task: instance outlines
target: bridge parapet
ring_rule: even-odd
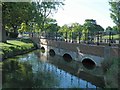
[[[84,44],[80,43],[82,44],[76,43],[72,43],[61,41],[50,40],[44,39],[40,39],[40,42],[45,45],[52,46],[52,47],[64,49],[75,52],[78,52],[78,49],[76,48],[79,48],[79,52],[86,54],[94,55],[97,56],[107,58],[114,57],[118,57],[119,56],[119,52],[120,48],[118,47],[104,46],[99,45],[98,47],[98,45]]]

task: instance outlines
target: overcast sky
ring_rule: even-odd
[[[96,23],[100,25],[104,28],[106,28],[108,26],[113,26],[115,25],[110,17],[110,13],[109,8],[110,10],[110,4],[109,6],[108,0],[65,0],[65,6],[63,6],[63,9],[59,9],[58,12],[52,17],[55,18],[57,20],[58,24],[59,25],[61,26],[65,24],[68,24],[76,22],[82,24],[84,23],[85,19],[94,19],[98,22]]]

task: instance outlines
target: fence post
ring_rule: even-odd
[[[89,32],[88,30],[87,37],[87,44],[89,44],[89,38],[90,40],[89,36]]]
[[[56,42],[57,40],[57,32],[55,32]]]
[[[85,34],[84,32],[85,36],[84,43],[86,43],[87,35],[86,31]]]
[[[67,41],[67,31],[65,35],[66,39],[66,43]]]
[[[73,31],[71,34],[71,39],[73,44]]]
[[[97,37],[97,45],[99,45],[99,32],[98,30]]]
[[[112,38],[111,43],[114,43],[113,33],[111,33]]]
[[[80,31],[78,34],[79,34],[79,42],[80,44],[81,35]]]
[[[103,33],[101,31],[100,36],[100,43],[102,43],[102,35]]]
[[[48,32],[48,39],[50,39],[50,32]]]
[[[109,32],[109,46],[111,46],[111,32]]]

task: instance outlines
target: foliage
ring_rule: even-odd
[[[85,29],[82,30],[82,35],[81,39],[83,40],[87,40],[88,32],[89,30],[85,28]]]
[[[21,26],[20,30],[19,28],[18,31],[20,33],[27,32],[27,27],[26,23],[22,23]]]
[[[13,29],[12,32],[17,32],[17,30],[21,23],[25,22],[26,24],[30,21],[31,21],[32,18],[33,20],[34,13],[32,12],[33,8],[32,4],[29,2],[3,2],[2,5],[2,9],[3,7],[2,12],[3,24],[4,26],[8,26],[8,27]]]
[[[48,24],[50,24],[47,28],[48,31],[52,31],[52,29],[54,29],[53,31],[59,30],[58,29],[58,28],[57,24],[51,24],[48,22],[54,22],[56,21],[48,18],[48,17],[54,13],[56,13],[58,9],[64,5],[63,2],[63,0],[57,1],[59,0],[55,0],[51,2],[47,2],[46,0],[46,2],[43,0],[38,0],[40,1],[32,2],[3,2],[2,5],[3,11],[2,9],[3,29],[4,31],[5,29],[9,32],[13,32],[15,33],[17,32],[22,33],[27,31],[31,32],[35,32],[38,33],[42,31],[45,31],[46,29],[45,25]]]
[[[44,0],[39,0],[41,1],[37,1],[34,3],[32,4],[35,5],[36,9],[36,18],[33,19],[38,23],[39,26],[40,24],[40,28],[43,32],[45,30],[44,25],[46,24],[47,20],[47,18],[55,12],[57,12],[58,8],[62,7],[64,4],[62,0],[57,1],[59,0],[55,0],[51,2],[46,2],[48,1],[44,2]]]
[[[112,29],[109,25],[106,29],[106,31],[109,31],[107,32],[112,31]]]
[[[73,23],[70,25],[64,25],[60,28],[58,32],[61,33],[62,32],[64,37],[66,37],[66,33],[67,31],[67,35],[70,40],[71,38],[74,39],[78,39],[78,37],[82,39],[80,40],[87,40],[88,38],[88,34],[89,36],[92,32],[93,35],[94,32],[103,31],[105,30],[99,25],[97,25],[95,20],[91,19],[86,19],[84,25],[80,25],[79,23]]]
[[[112,58],[110,59],[104,60],[102,64],[102,67],[105,75],[106,81],[106,88],[118,88],[118,74],[119,73],[118,69],[119,71],[118,66],[120,64],[119,60],[120,58]]]
[[[66,39],[66,34],[67,32],[70,36],[70,30],[68,25],[63,25],[58,31],[58,33],[62,33],[62,34]]]
[[[110,8],[111,14],[110,15],[113,21],[117,26],[118,27],[119,27],[118,29],[120,30],[120,2],[119,0],[117,1],[110,0],[109,5],[112,7]]]
[[[76,39],[77,38],[79,34],[78,33],[82,32],[83,28],[83,26],[78,23],[73,23],[70,25],[63,25],[58,31],[59,33],[63,33],[63,36],[66,37],[66,32],[68,37],[70,40],[71,38]]]
[[[104,29],[99,25],[97,25],[95,20],[91,19],[86,19],[84,25],[83,24],[83,29],[88,29],[89,32],[93,32],[104,31]]]
[[[114,32],[119,33],[119,31],[118,26],[113,26],[112,28]]]
[[[44,27],[47,33],[48,32],[53,32],[51,33],[56,32],[60,29],[58,28],[60,28],[57,24],[56,20],[51,18],[47,18],[46,21],[47,21],[45,25],[44,26]]]

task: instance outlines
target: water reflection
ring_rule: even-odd
[[[99,78],[87,73],[83,72],[82,69],[84,69],[85,70],[80,63],[73,61],[72,61],[69,63],[63,60],[63,58],[59,56],[56,56],[52,57],[48,55],[42,53],[38,50],[31,53],[11,59],[6,60],[3,65],[3,88],[41,88],[97,88],[97,86],[104,86],[104,85],[100,83],[104,83],[101,80],[96,82],[94,79],[100,80],[99,79]],[[89,71],[87,71],[90,73],[93,73]],[[88,75],[85,75],[86,74]]]

